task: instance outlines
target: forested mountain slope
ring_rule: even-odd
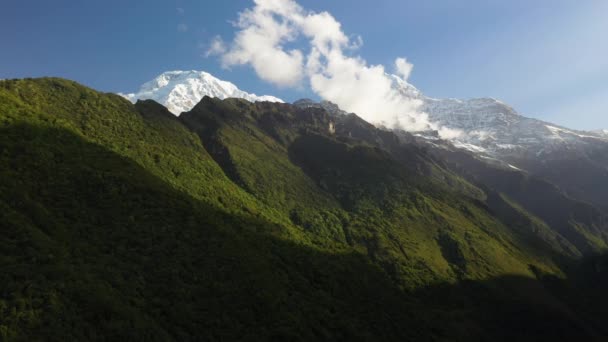
[[[606,280],[605,260],[593,257],[607,246],[605,212],[567,198],[557,189],[546,193],[547,200],[566,204],[559,216],[552,218],[526,200],[526,186],[519,193],[483,177],[483,168],[459,170],[457,157],[433,153],[398,135],[377,129],[352,115],[339,116],[319,108],[303,108],[287,104],[204,98],[195,108],[177,118],[153,100],[132,104],[118,95],[100,93],[70,81],[50,78],[0,81],[0,227],[0,337],[5,340],[394,340],[434,341],[576,339],[601,340],[608,335],[603,324],[607,304],[601,289]]]

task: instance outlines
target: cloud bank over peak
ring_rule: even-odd
[[[341,23],[328,12],[314,12],[306,10],[293,0],[254,0],[254,6],[239,13],[235,26],[237,30],[232,41],[225,45],[225,49],[214,49],[214,53],[220,56],[222,65],[227,68],[239,65],[250,65],[261,79],[281,87],[300,87],[306,82],[314,92],[324,99],[335,103],[345,110],[356,113],[369,122],[391,128],[399,128],[412,131],[433,129],[448,132],[428,120],[428,115],[420,111],[422,100],[408,97],[393,86],[394,79],[387,73],[383,65],[370,65],[362,57],[353,55],[353,51],[362,45],[361,37],[350,38],[342,29]],[[414,66],[404,58],[396,58],[394,68],[396,74],[406,81]],[[298,40],[306,40],[308,44],[305,50],[293,47]],[[220,45],[220,41],[214,41],[216,46]]]

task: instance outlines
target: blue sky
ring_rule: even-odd
[[[343,1],[299,0],[299,4],[307,10],[330,12],[342,25],[342,30],[351,38],[361,36],[364,44],[353,53],[363,58],[370,64],[382,64],[391,72],[394,58],[405,57],[415,65],[409,81],[429,96],[466,98],[488,96],[498,98],[510,104],[523,114],[579,129],[608,128],[608,0],[441,0],[409,1],[405,0]],[[295,88],[279,87],[261,80],[249,66],[234,65],[229,69],[223,68],[217,56],[204,57],[210,42],[217,34],[230,43],[236,31],[230,22],[236,20],[240,11],[252,6],[252,1],[204,1],[172,0],[128,1],[5,0],[0,7],[0,78],[55,76],[70,78],[103,91],[130,92],[165,70],[182,69],[205,70],[250,92],[275,95],[288,100],[315,96],[306,84]],[[304,42],[293,42],[295,47],[305,49]]]

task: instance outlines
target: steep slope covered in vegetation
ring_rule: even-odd
[[[298,108],[288,105],[205,98],[194,110],[178,119],[152,100],[133,105],[118,96],[101,93],[62,79],[0,81],[0,296],[0,338],[4,340],[446,340],[494,339],[499,340],[572,336],[598,340],[606,334],[593,311],[572,301],[577,288],[564,278],[563,258],[574,257],[547,240],[521,230],[527,224],[512,218],[532,217],[521,207],[504,199],[505,212],[519,215],[500,214],[491,208],[489,192],[464,180],[418,150],[397,141],[380,146],[342,130],[344,123],[323,110]],[[582,285],[606,272],[599,266],[580,276]],[[370,136],[386,134],[367,126]],[[533,216],[537,226],[553,229]]]
[[[292,222],[311,234],[311,238],[332,237],[339,242],[345,242],[377,261],[404,286],[416,286],[439,281],[451,281],[462,278],[480,279],[498,274],[513,274],[530,275],[529,264],[545,270],[555,269],[551,260],[535,250],[526,248],[526,241],[519,241],[519,237],[492,216],[481,202],[452,192],[450,188],[429,180],[426,174],[437,167],[418,152],[405,150],[401,163],[384,150],[354,139],[344,139],[331,133],[330,124],[337,120],[324,111],[317,109],[300,109],[286,104],[252,103],[235,99],[223,101],[206,98],[190,112],[179,118],[200,135],[206,147],[232,178],[254,196],[289,215]],[[366,127],[373,133],[377,133],[374,127]]]

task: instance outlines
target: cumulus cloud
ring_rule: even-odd
[[[255,7],[240,13],[238,21],[235,25],[239,29],[230,48],[222,57],[222,62],[224,67],[247,64],[251,65],[259,77],[278,86],[297,86],[303,77],[303,64],[304,58],[302,52],[296,49],[289,50],[284,47],[285,43],[292,41],[297,37],[298,27],[288,20],[292,12],[300,12],[301,8],[294,1],[270,0],[257,0]]]
[[[352,38],[345,34],[340,23],[328,12],[318,13],[306,10],[293,0],[254,0],[254,6],[241,12],[235,25],[237,29],[234,39],[225,49],[213,49],[221,54],[222,66],[250,65],[261,79],[279,86],[296,87],[307,81],[314,92],[324,99],[334,102],[344,110],[356,113],[368,122],[390,128],[400,128],[412,131],[435,129],[441,134],[452,137],[460,133],[429,122],[428,115],[420,110],[422,101],[405,93],[394,86],[395,78],[390,76],[382,65],[371,65],[362,58],[351,54],[363,44],[362,37]],[[404,58],[396,58],[394,68],[396,74],[406,82],[414,66]],[[289,48],[299,39],[308,40],[306,49]]]
[[[396,74],[400,76],[404,81],[407,81],[413,69],[413,64],[409,63],[406,58],[397,58],[395,61],[395,68]]]

